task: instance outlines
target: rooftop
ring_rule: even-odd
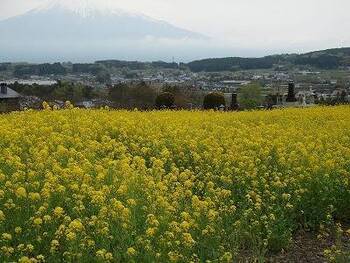
[[[5,99],[16,98],[20,97],[20,94],[13,90],[7,87],[7,91],[6,94],[0,92],[0,99]]]

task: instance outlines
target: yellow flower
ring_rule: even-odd
[[[158,261],[198,262],[204,257],[209,261],[231,262],[244,246],[239,238],[235,243],[230,237],[241,236],[252,251],[258,250],[270,253],[266,248],[277,249],[291,242],[289,237],[298,224],[294,218],[307,218],[313,226],[334,221],[334,212],[346,214],[349,201],[346,192],[350,189],[348,165],[350,161],[350,106],[245,112],[169,111],[78,110],[67,102],[65,110],[18,112],[0,116],[0,243],[0,258],[4,261],[17,260],[39,262],[60,259],[69,262],[81,262],[95,254],[99,262],[119,262],[136,259],[141,262],[152,260]],[[326,259],[335,258],[342,253],[338,247],[331,247]],[[324,224],[319,237],[325,238],[332,232],[329,224]],[[207,246],[209,241],[211,253],[201,254],[200,248]],[[350,235],[350,230],[342,232],[340,224],[336,233]],[[314,197],[324,201],[309,205]],[[40,249],[48,243],[48,252]],[[49,104],[44,103],[45,109],[50,109]],[[124,251],[118,251],[117,247],[124,247]]]
[[[127,254],[128,256],[132,256],[136,255],[136,251],[133,247],[129,247],[127,250]]]
[[[14,248],[12,247],[3,246],[2,245],[1,250],[6,257],[10,257],[14,252]]]
[[[96,256],[100,258],[104,258],[106,253],[108,252],[104,249],[102,249],[97,251],[96,252]]]
[[[33,192],[29,193],[29,199],[31,199],[33,201],[37,201],[41,199],[41,197],[39,193],[31,193]]]
[[[19,263],[32,263],[33,261],[28,258],[29,257],[24,256],[19,259]]]
[[[152,228],[148,228],[146,231],[146,235],[150,237],[154,236],[156,231],[156,228],[150,227]]]
[[[58,249],[59,245],[59,241],[57,240],[52,240],[51,243],[51,248],[50,249],[51,253],[53,253]]]
[[[64,209],[60,207],[56,207],[53,212],[56,217],[60,217],[64,215]]]
[[[5,219],[5,215],[1,209],[0,211],[0,221],[4,221]]]
[[[43,219],[45,222],[50,222],[52,218],[51,217],[50,215],[45,215],[44,214]]]
[[[135,199],[128,199],[127,202],[130,206],[135,206],[136,204],[136,203]]]
[[[173,251],[172,251],[168,253],[169,260],[172,262],[176,262],[179,261],[180,258],[179,254]]]
[[[112,253],[108,252],[104,255],[105,260],[109,261],[113,260],[113,256]]]
[[[16,196],[20,198],[24,198],[27,197],[27,193],[25,188],[23,187],[19,187],[18,189],[17,187],[16,193],[15,191]]]
[[[72,241],[76,239],[76,235],[75,232],[68,232],[66,236],[67,238],[67,240]]]
[[[232,253],[228,252],[225,252],[223,256],[220,258],[220,262],[232,262],[232,257],[233,259]]]
[[[45,100],[42,104],[43,109],[46,110],[51,110],[51,108],[49,104],[48,104]]]
[[[28,244],[26,247],[26,249],[28,252],[32,252],[34,250],[34,246],[32,244]]]
[[[41,218],[35,218],[33,221],[34,225],[38,226],[42,225],[43,221]]]
[[[214,221],[218,214],[218,212],[217,212],[212,209],[211,208],[208,212],[208,217],[209,221]]]
[[[183,235],[184,245],[190,247],[194,245],[195,243],[195,242],[192,237],[190,233],[183,233]]]
[[[8,233],[3,233],[2,235],[2,239],[5,240],[12,240],[12,235]]]
[[[22,228],[20,227],[16,227],[15,229],[15,233],[18,234],[22,233]]]
[[[69,101],[66,101],[64,106],[66,109],[70,109],[74,108],[73,104]]]
[[[291,196],[290,194],[284,193],[283,192],[282,197],[284,200],[289,200]]]
[[[95,241],[94,241],[90,239],[90,240],[87,241],[88,247],[94,247],[95,245]]]
[[[76,219],[74,220],[69,224],[69,228],[74,231],[79,232],[83,230],[84,228],[84,227],[80,220]]]
[[[184,231],[188,231],[190,227],[190,226],[189,222],[185,221],[183,221],[180,225],[180,226]]]

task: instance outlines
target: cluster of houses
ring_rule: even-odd
[[[317,101],[317,96],[314,92],[313,90],[295,92],[295,86],[294,82],[289,82],[288,85],[288,92],[286,93],[282,91],[282,93],[279,88],[278,91],[271,95],[267,98],[267,104],[271,107],[302,107],[311,106],[315,105],[316,99]]]
[[[301,90],[297,92],[295,90],[295,86],[294,82],[288,82],[288,92],[281,91],[280,87],[271,95],[269,95],[268,102],[269,106],[274,107],[303,107],[314,106],[315,104],[337,102],[342,103],[346,103],[350,102],[350,97],[349,92],[345,89],[334,89],[331,93],[327,93],[317,92],[311,88],[308,90]]]

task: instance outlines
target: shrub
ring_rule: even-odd
[[[170,108],[174,106],[175,98],[173,94],[171,93],[166,92],[159,94],[156,99],[156,107],[159,108]]]
[[[218,108],[222,105],[226,106],[224,95],[221,93],[217,92],[213,92],[206,95],[204,99],[203,106],[204,109],[214,109]]]

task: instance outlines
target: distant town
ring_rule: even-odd
[[[220,105],[222,110],[237,109],[292,107],[307,107],[319,104],[331,105],[350,102],[350,66],[334,64],[330,64],[324,58],[325,54],[334,54],[334,50],[312,53],[313,59],[317,53],[323,64],[316,60],[305,60],[305,55],[302,63],[295,62],[291,64],[290,56],[272,60],[268,57],[262,58],[264,63],[255,59],[246,59],[243,64],[239,58],[232,58],[223,63],[222,59],[197,61],[189,63],[143,62],[135,62],[112,60],[98,61],[94,63],[77,64],[69,63],[38,64],[20,63],[0,63],[0,81],[2,85],[0,96],[0,104],[2,111],[21,110],[27,108],[40,108],[43,100],[61,108],[66,100],[72,101],[77,107],[91,108],[107,106],[115,108],[129,108],[152,109],[155,105],[155,100],[158,95],[165,92],[172,93],[175,97],[174,108],[189,109],[199,109],[203,107],[203,100],[206,95],[213,92],[220,93],[225,97],[225,103]],[[231,64],[228,69],[227,61]]]

